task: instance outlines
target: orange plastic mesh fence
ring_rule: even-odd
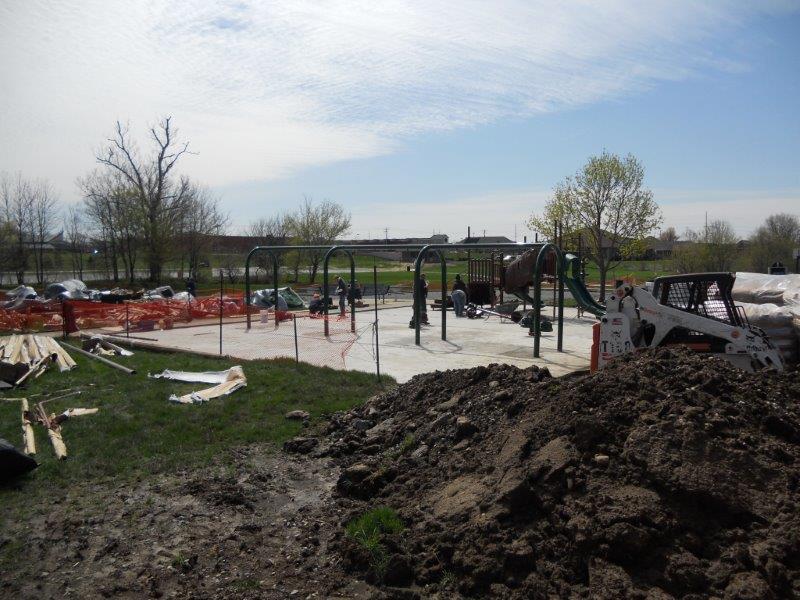
[[[350,316],[342,317],[332,315],[327,317],[328,323],[328,337],[324,333],[324,316],[310,315],[306,312],[286,313],[278,312],[277,323],[274,313],[263,311],[253,319],[251,330],[246,339],[247,345],[254,349],[259,357],[268,358],[287,357],[316,365],[337,368],[344,368],[347,353],[358,339],[358,332],[352,331]],[[223,329],[223,344],[225,344],[225,333]],[[365,326],[371,327],[371,322]]]
[[[21,306],[11,309],[0,309],[0,331],[46,331],[61,330],[66,325],[67,332],[105,327],[126,327],[126,322],[130,330],[169,329],[177,323],[188,323],[195,319],[219,318],[220,312],[220,298],[218,294],[183,300],[171,299],[137,300],[120,303],[109,303],[80,300],[50,301],[27,300]],[[243,292],[222,292],[222,317],[245,316],[246,312]],[[256,313],[258,309],[251,307],[249,312]]]

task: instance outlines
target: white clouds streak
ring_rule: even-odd
[[[466,127],[590,103],[645,89],[658,81],[687,78],[700,68],[736,69],[742,65],[700,49],[719,32],[739,28],[756,10],[750,2],[612,1],[608,2],[512,1],[413,2],[383,1],[187,2],[90,0],[74,3],[11,0],[0,5],[0,78],[5,89],[0,98],[0,168],[53,178],[63,189],[92,166],[92,152],[117,119],[130,120],[139,134],[160,115],[171,114],[199,154],[185,164],[190,173],[212,184],[277,178],[307,166],[390,153],[403,139],[420,133]],[[777,11],[786,8],[776,3],[758,11]]]

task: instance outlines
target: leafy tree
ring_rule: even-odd
[[[714,220],[708,224],[704,231],[698,232],[688,229],[683,235],[685,243],[676,245],[673,250],[673,267],[679,272],[683,273],[706,272],[721,272],[734,270],[738,256],[737,245],[738,240],[730,224],[723,220]]]
[[[749,265],[752,270],[758,272],[766,272],[769,266],[778,260],[787,266],[794,265],[794,250],[800,247],[800,219],[794,215],[783,213],[768,216],[765,221],[754,233],[751,237],[748,252]]]
[[[641,249],[642,239],[661,223],[661,214],[650,190],[643,187],[644,169],[640,161],[630,154],[624,158],[604,151],[601,155],[590,157],[586,164],[572,177],[568,177],[557,185],[542,214],[531,216],[528,225],[531,229],[538,231],[553,239],[555,222],[561,223],[565,236],[582,235],[586,244],[588,257],[596,264],[600,273],[600,300],[604,301],[608,271],[626,257]]]

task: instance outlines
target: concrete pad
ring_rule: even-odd
[[[431,326],[423,327],[420,346],[414,346],[414,330],[408,327],[411,316],[411,307],[383,308],[378,313],[378,333],[381,372],[403,382],[420,373],[436,370],[467,368],[494,363],[506,363],[524,367],[535,365],[549,368],[553,376],[588,368],[594,317],[578,318],[576,309],[565,308],[564,331],[564,352],[556,352],[557,331],[542,334],[540,358],[533,359],[533,340],[526,329],[507,320],[494,317],[474,319],[458,318],[450,311],[447,316],[447,341],[441,339],[441,312],[429,311]],[[292,321],[262,323],[256,317],[249,332],[241,321],[223,325],[223,353],[241,359],[294,358],[296,350],[301,361],[331,368],[375,372],[374,313],[364,309],[356,314],[355,332],[351,331],[350,319],[331,318],[328,338],[323,335],[323,323],[321,319],[297,318],[297,347],[295,347],[294,325]],[[200,326],[148,332],[147,336],[158,340],[159,344],[166,347],[216,353],[219,349],[219,325]],[[552,315],[551,308],[542,311],[548,316]]]

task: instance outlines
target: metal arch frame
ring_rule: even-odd
[[[540,248],[533,274],[534,294],[534,357],[539,358],[539,345],[541,333],[539,320],[541,315],[541,273],[546,255],[550,252],[555,252],[555,267],[559,281],[558,312],[558,351],[563,352],[563,267],[561,257],[561,252],[555,244],[549,243],[530,243],[484,244],[432,244],[424,246],[420,251],[415,262],[414,283],[414,300],[413,309],[415,332],[415,345],[421,345],[420,308],[420,299],[418,294],[422,263],[430,252],[434,252],[438,255],[442,268],[442,340],[446,340],[446,278],[447,274],[446,263],[442,250],[482,249],[487,250],[520,249],[527,249]]]
[[[273,266],[273,277],[276,306],[277,301],[279,282],[279,272],[276,252],[292,251],[297,250],[323,250],[331,247],[328,245],[319,246],[315,245],[300,246],[284,245],[279,246],[256,246],[247,254],[245,265],[245,301],[246,323],[246,328],[248,331],[251,327],[250,306],[251,296],[250,275],[249,270],[252,257],[258,253],[265,252],[271,257]]]
[[[325,318],[324,321],[324,333],[326,337],[329,335],[328,310],[329,279],[328,267],[330,258],[338,251],[342,251],[346,252],[350,260],[351,268],[351,289],[354,290],[355,278],[355,263],[353,251],[364,250],[417,250],[423,247],[423,244],[344,244],[340,245],[329,246],[323,261],[323,302]],[[351,306],[351,331],[355,332],[355,301]]]
[[[420,345],[420,306],[417,292],[419,285],[422,264],[429,253],[434,252],[438,255],[442,269],[442,339],[446,341],[446,293],[447,285],[446,278],[447,272],[445,259],[441,250],[470,250],[474,249],[485,250],[521,249],[527,250],[542,246],[541,243],[512,243],[499,244],[485,243],[439,244],[430,244],[423,247],[420,251],[415,261],[414,284],[414,305],[415,345]]]
[[[534,267],[533,277],[534,287],[534,316],[533,323],[534,345],[534,358],[539,358],[540,352],[541,325],[540,321],[541,313],[541,276],[545,260],[549,252],[554,253],[555,257],[556,274],[558,278],[558,327],[557,348],[558,352],[563,352],[563,319],[564,297],[564,269],[562,253],[554,243],[546,243],[542,245]]]
[[[344,247],[332,246],[327,251],[323,260],[323,300],[324,326],[324,335],[329,337],[329,328],[328,315],[329,311],[328,300],[329,287],[328,280],[328,266],[329,260],[336,252],[341,251],[345,253],[349,259],[350,265],[350,288],[348,292],[348,300],[351,293],[353,294],[353,301],[351,304],[351,332],[355,332],[355,268],[355,261],[352,252]]]

